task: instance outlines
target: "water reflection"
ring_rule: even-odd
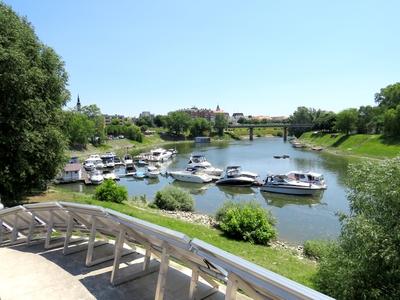
[[[286,195],[266,192],[260,192],[263,198],[264,198],[268,205],[274,206],[279,208],[283,208],[286,205],[305,205],[311,207],[316,204],[320,204],[321,200],[323,196],[323,192],[320,193],[313,196]]]
[[[187,190],[190,194],[197,195],[203,195],[206,193],[207,189],[211,187],[213,185],[211,184],[207,184],[195,183],[185,182],[174,180],[172,183],[173,186],[181,188]]]
[[[233,199],[238,195],[255,195],[255,190],[254,192],[253,188],[247,187],[241,187],[229,186],[225,186],[217,185],[218,189],[229,199]]]

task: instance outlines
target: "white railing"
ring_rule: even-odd
[[[158,272],[155,300],[163,299],[167,277],[170,257],[193,269],[189,292],[187,299],[199,298],[197,289],[200,276],[211,285],[211,289],[202,298],[216,292],[219,286],[217,281],[224,281],[227,285],[225,299],[235,299],[236,294],[239,289],[253,299],[333,299],[329,297],[302,285],[197,239],[192,240],[184,234],[135,218],[102,207],[65,202],[50,202],[46,203],[30,204],[0,210],[0,246],[8,246],[20,243],[30,244],[38,240],[44,240],[45,249],[63,246],[63,254],[67,255],[78,251],[87,250],[86,259],[86,265],[91,266],[110,260],[114,260],[110,281],[113,286],[154,272]],[[126,247],[128,246],[134,251],[138,245],[145,252],[141,270],[123,276],[120,267],[120,260],[122,256],[133,252]],[[96,246],[108,242],[108,238],[115,238],[114,253],[110,256],[98,257],[94,260],[94,253]],[[54,231],[65,237],[61,243],[52,238]]]

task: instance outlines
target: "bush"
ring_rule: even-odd
[[[274,227],[275,221],[270,212],[261,207],[261,205],[255,202],[247,202],[241,203],[227,202],[217,211],[216,218],[222,231],[224,231],[227,235],[236,239],[249,241],[253,243],[262,244],[267,244],[272,239],[276,237],[276,231]]]
[[[155,197],[154,204],[160,209],[170,210],[175,211],[175,210],[186,211],[194,211],[194,201],[191,195],[187,192],[179,188],[171,186],[169,186],[157,192]]]
[[[108,201],[120,203],[128,199],[128,193],[126,188],[122,186],[120,186],[112,180],[105,180],[101,185],[96,188],[95,193],[95,199],[102,201]]]
[[[312,258],[318,260],[325,258],[327,255],[332,246],[333,242],[324,240],[309,240],[304,243],[304,253],[307,257]]]

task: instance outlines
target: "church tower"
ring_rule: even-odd
[[[76,109],[79,113],[81,110],[81,105],[79,95],[78,93],[77,102]]]

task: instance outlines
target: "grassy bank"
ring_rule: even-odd
[[[241,241],[235,241],[224,236],[221,231],[204,226],[191,223],[161,215],[155,210],[147,209],[109,202],[104,202],[93,200],[91,196],[79,193],[68,192],[56,189],[53,189],[45,193],[28,198],[30,202],[47,201],[70,201],[95,205],[113,209],[122,213],[132,216],[175,230],[182,232],[193,238],[195,237],[214,245],[224,250],[244,258],[277,273],[310,287],[313,287],[312,278],[316,271],[316,267],[315,263],[306,259],[301,260],[294,255],[290,250],[276,249],[264,246],[256,245]]]
[[[303,134],[299,139],[312,146],[321,146],[330,151],[337,153],[337,154],[352,155],[363,157],[380,158],[378,159],[392,158],[400,155],[400,140],[389,139],[385,138],[381,135],[359,134],[349,135],[339,134],[317,133],[308,132]]]

